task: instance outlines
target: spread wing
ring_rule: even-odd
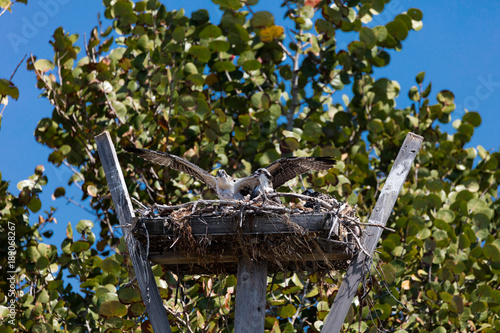
[[[331,168],[336,164],[336,160],[329,157],[292,157],[290,158],[282,158],[269,165],[266,169],[271,173],[272,177],[273,188],[275,189],[282,185],[289,180],[310,170],[319,171],[329,170]]]
[[[148,161],[151,161],[156,163],[179,171],[190,175],[205,183],[214,190],[216,190],[216,178],[198,166],[180,157],[170,154],[163,152],[159,152],[147,149],[141,149],[133,147],[126,147],[124,148],[127,152],[135,154],[140,157]]]
[[[253,175],[247,177],[236,180],[234,184],[234,188],[235,192],[239,192],[240,193],[244,196],[251,193],[255,187],[259,186],[259,182],[257,178],[253,177]]]

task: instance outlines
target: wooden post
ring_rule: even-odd
[[[266,304],[267,274],[267,261],[258,263],[252,262],[248,258],[240,257],[238,265],[235,306],[235,316],[234,333],[249,333],[264,332]]]
[[[128,227],[124,227],[123,230],[126,243],[135,272],[137,280],[146,309],[154,332],[159,333],[171,333],[171,329],[168,320],[167,314],[160,296],[152,270],[144,248],[133,236]],[[106,177],[111,194],[117,216],[121,226],[132,225],[134,215],[132,206],[124,179],[112,141],[108,132],[105,131],[95,137],[99,155]]]
[[[365,228],[363,236],[362,243],[365,249],[370,255],[370,257],[361,252],[353,259],[346,273],[336,297],[326,318],[325,323],[321,332],[326,333],[338,333],[342,327],[346,316],[353,299],[357,292],[360,283],[369,270],[371,265],[371,257],[382,233],[383,229],[375,226],[369,226]],[[369,222],[380,225],[385,226],[404,182],[424,138],[411,132],[407,135],[390,172],[370,217]]]

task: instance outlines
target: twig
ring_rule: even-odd
[[[293,55],[291,53],[281,41],[279,41],[278,44],[283,50],[290,58],[293,58]]]
[[[300,194],[292,193],[286,193],[277,192],[267,195],[271,198],[276,196],[279,197],[294,197],[307,201],[307,200],[311,200],[315,201],[319,203],[325,208],[326,208],[330,210],[334,208],[333,205],[332,205],[325,201],[321,199],[304,195]]]
[[[82,205],[70,198],[66,196],[63,196],[64,198],[68,200],[68,202],[72,203],[81,208],[87,212],[93,215],[98,215],[95,212],[89,209],[88,209]]]
[[[362,253],[363,252],[367,257],[368,258],[372,258],[372,257],[364,248],[361,243],[361,242],[357,236],[352,232],[350,234],[353,236],[358,246]]]
[[[70,165],[67,161],[68,160],[63,160],[63,164],[70,169],[73,173],[79,177],[82,182],[85,182],[84,176],[77,170]]]
[[[382,284],[386,290],[391,296],[394,300],[400,304],[407,310],[408,310],[404,303],[403,303],[394,296],[389,288],[387,284],[387,278],[386,278],[384,273],[377,268],[377,265],[374,265],[374,268],[381,277],[383,277],[382,282],[383,282]]]
[[[18,69],[25,59],[27,55],[26,53],[25,55],[21,61],[20,61],[11,75],[10,79],[9,77],[9,82],[11,82]],[[6,103],[3,108],[1,112],[0,113],[0,118],[3,114],[3,113],[7,106],[7,103]],[[12,5],[12,3],[8,5],[0,15],[1,16],[7,9],[8,8]],[[0,102],[2,101],[4,96],[7,96],[5,95],[0,95]]]
[[[310,282],[310,279],[307,279],[306,284],[305,283],[303,294],[300,300],[299,306],[297,308],[296,312],[292,318],[291,321],[292,326],[298,317],[300,312],[303,308],[303,304],[305,300],[307,292],[307,288]]]
[[[124,228],[129,228],[133,225],[131,224],[128,224],[124,225],[120,225],[113,227],[116,228],[121,228],[119,229]]]
[[[136,198],[132,197],[129,198],[131,198],[131,202],[132,201],[142,209],[145,210],[149,209],[148,208],[138,200]]]
[[[352,218],[344,216],[341,218],[345,218],[349,220],[349,222],[355,223],[355,224],[363,226],[369,226],[378,227],[388,231],[395,232],[396,232],[396,230],[379,224],[373,223],[366,223],[358,221],[357,221],[353,218]]]
[[[168,312],[176,318],[183,326],[187,328],[190,333],[194,333],[194,332],[191,328],[188,321],[184,321],[177,312],[175,312],[171,310],[167,307],[165,307],[167,311]]]
[[[287,213],[291,213],[292,211],[291,209],[284,207],[272,206],[266,205],[265,205],[258,207],[261,208],[263,210],[267,210],[280,212]]]
[[[23,58],[18,64],[12,74],[9,80],[10,81],[12,81],[13,78],[21,64],[21,62],[22,64],[27,56],[27,54],[25,54],[25,56]]]

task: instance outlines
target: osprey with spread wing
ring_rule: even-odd
[[[261,183],[258,176],[263,173],[257,171],[250,176],[242,178],[234,178],[230,176],[222,169],[218,170],[216,176],[211,175],[210,173],[196,165],[180,157],[168,153],[132,147],[125,147],[125,151],[135,154],[143,159],[171,168],[190,175],[205,183],[210,188],[215,191],[220,199],[225,200],[229,199],[242,200],[255,189],[259,187]],[[273,189],[277,188],[293,178],[310,170],[319,171],[327,170],[333,167],[336,162],[334,159],[326,157],[292,157],[290,158],[281,158],[265,168],[270,176],[270,183]]]

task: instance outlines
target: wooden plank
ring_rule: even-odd
[[[370,217],[369,222],[380,225],[385,226],[393,208],[400,191],[424,138],[411,132],[407,135],[390,172]],[[342,327],[344,320],[358,289],[360,283],[369,270],[371,265],[371,258],[360,252],[352,261],[347,271],[337,295],[326,318],[325,323],[321,332],[338,333]],[[365,250],[372,256],[383,230],[375,226],[369,226],[364,231],[362,240]]]
[[[182,255],[174,253],[170,253],[158,254],[150,253],[150,261],[156,264],[174,265],[181,264],[203,264],[202,259],[198,257],[183,257]],[[347,250],[339,250],[339,252],[331,253],[310,253],[301,255],[301,257],[295,257],[289,261],[323,261],[325,258],[330,261],[343,260],[350,260],[352,257]],[[233,255],[221,255],[214,258],[213,262],[220,263],[235,263],[239,261],[239,258]],[[203,258],[204,262],[211,262],[210,258]]]
[[[144,248],[130,232],[129,228],[122,228],[127,246],[134,268],[137,280],[148,314],[154,332],[159,333],[171,333],[171,329],[168,320],[167,314],[165,309],[156,284],[155,279]],[[124,179],[112,141],[108,132],[103,132],[95,137],[99,155],[106,177],[120,225],[125,226],[132,223],[134,215],[132,206]]]
[[[266,305],[267,273],[267,261],[258,263],[252,262],[246,258],[241,257],[238,263],[238,267],[235,306],[235,312],[234,333],[247,333],[264,332],[265,315]]]
[[[286,233],[291,233],[297,231],[291,223],[298,225],[307,231],[317,231],[330,230],[332,222],[331,214],[298,214],[285,217],[277,215],[271,218],[268,216],[246,216],[241,231],[246,234],[263,234]],[[208,216],[204,217],[191,217],[190,224],[193,236],[202,236],[208,234],[212,236],[237,234],[237,229],[239,229],[239,218],[230,216]],[[168,218],[142,218],[138,220],[144,223],[150,236],[159,235],[172,235],[173,231]],[[338,231],[331,233],[337,235]]]

